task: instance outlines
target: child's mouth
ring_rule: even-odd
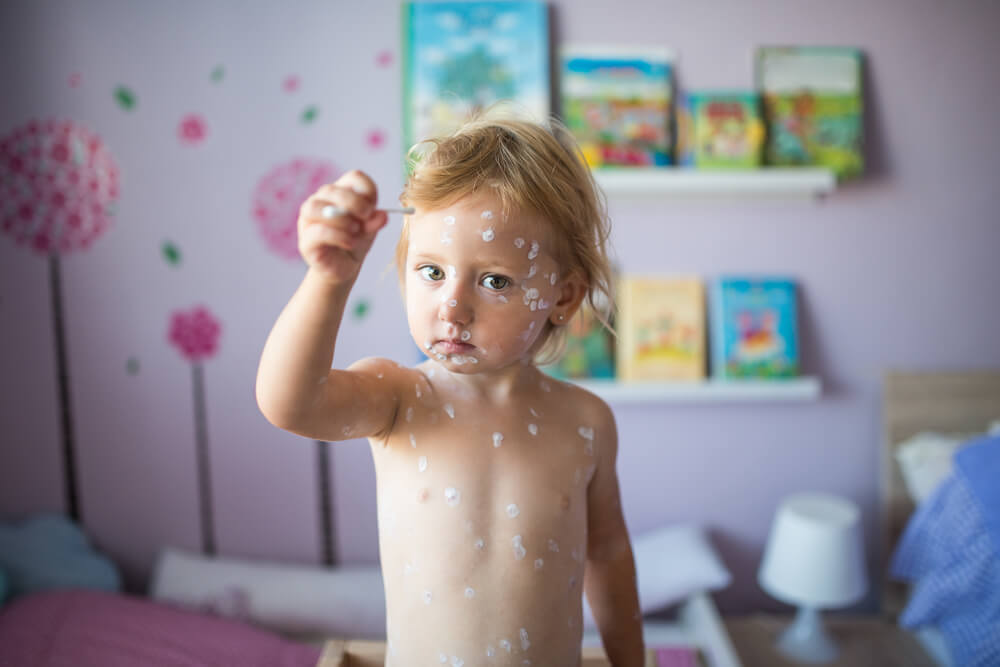
[[[434,347],[441,353],[450,355],[455,354],[462,354],[467,353],[475,349],[475,346],[459,340],[440,340],[435,343]]]

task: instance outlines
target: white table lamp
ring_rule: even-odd
[[[859,600],[867,592],[868,584],[858,506],[848,500],[827,494],[805,493],[792,495],[783,501],[777,511],[758,574],[758,580],[763,589],[778,600],[798,606],[797,616],[777,641],[778,650],[787,656],[801,662],[818,663],[833,661],[839,651],[823,627],[817,610],[847,606]]]

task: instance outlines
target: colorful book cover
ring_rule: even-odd
[[[585,379],[589,378],[610,379],[615,378],[615,343],[613,334],[602,323],[592,308],[585,304],[577,312],[567,326],[567,336],[565,353],[558,362],[545,368],[546,372],[560,379]]]
[[[672,79],[672,55],[666,48],[580,46],[566,46],[561,53],[561,91],[564,122],[574,135],[591,167],[628,166],[665,166],[670,164],[673,147],[671,128]]]
[[[678,91],[674,107],[675,137],[674,162],[678,167],[694,167],[694,126],[690,96],[684,92]]]
[[[799,357],[796,283],[792,279],[727,277],[713,281],[711,303],[712,375],[722,379],[747,378],[785,378],[799,376]]]
[[[626,277],[620,281],[618,292],[618,377],[623,380],[702,380],[706,374],[706,322],[704,285],[700,279],[684,277]]]
[[[765,47],[759,49],[757,55],[757,84],[762,93],[767,136],[765,151],[765,162],[774,165],[816,165],[830,167],[840,180],[858,177],[863,173],[863,119],[862,54],[858,49],[833,47]]]
[[[759,105],[759,96],[751,92],[705,92],[693,92],[688,95],[693,136],[691,148],[693,166],[710,169],[727,168],[746,169],[760,167],[764,135],[764,128]]]
[[[512,114],[543,122],[551,113],[548,9],[546,3],[530,1],[408,2],[403,4],[403,109],[405,150],[416,142],[449,133],[475,114],[500,102]]]

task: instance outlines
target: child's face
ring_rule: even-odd
[[[411,335],[426,354],[457,373],[480,373],[500,369],[532,357],[560,291],[561,276],[547,240],[547,223],[536,215],[515,213],[503,220],[498,201],[484,194],[464,199],[447,208],[431,211],[418,209],[409,222],[409,244],[405,267],[405,298]]]

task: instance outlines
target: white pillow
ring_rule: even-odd
[[[957,434],[945,434],[930,432],[921,432],[900,444],[896,450],[895,457],[899,464],[904,482],[908,493],[913,502],[918,505],[930,495],[939,484],[952,474],[952,457],[962,444],[974,436]]]
[[[291,634],[335,636],[365,639],[382,639],[385,635],[385,607],[383,581],[377,565],[326,569],[314,566],[299,566],[210,557],[167,549],[160,554],[154,571],[150,594],[153,599],[256,624],[275,631]]]
[[[651,531],[633,538],[632,543],[637,575],[640,610],[644,615],[663,609],[683,600],[695,592],[722,589],[729,585],[731,576],[700,527],[688,524],[676,524]],[[595,630],[595,622],[588,602],[584,596],[584,629]]]

